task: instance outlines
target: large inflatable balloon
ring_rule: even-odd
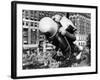
[[[49,41],[52,41],[52,44],[56,46],[57,49],[61,49],[62,52],[64,56],[63,56],[62,60],[66,59],[67,57],[68,59],[71,53],[70,52],[71,49],[70,48],[69,42],[68,44],[67,38],[60,33],[58,29],[59,29],[57,23],[50,18],[49,17],[45,17],[41,19],[39,25],[39,29],[43,34],[44,32],[45,37],[46,36]]]

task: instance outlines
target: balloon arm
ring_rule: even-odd
[[[70,33],[67,31],[66,32],[65,36],[67,36],[69,38],[73,39],[75,42],[76,38],[75,35]]]

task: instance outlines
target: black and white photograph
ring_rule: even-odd
[[[14,69],[15,67],[17,71],[13,70],[16,72],[14,76],[15,77],[42,76],[56,75],[63,74],[71,74],[69,75],[75,74],[88,73],[92,73],[92,72],[96,73],[96,54],[97,56],[96,49],[96,7],[94,6],[79,6],[67,5],[53,4],[52,5],[48,4],[48,5],[41,3],[23,3],[17,2],[19,3],[14,4],[13,2],[13,5],[16,9],[14,13],[17,15],[12,19],[16,18],[14,26],[16,26],[16,45],[16,55],[13,54],[15,62],[14,65],[15,63]]]
[[[34,69],[51,68],[70,67],[76,67],[87,66],[91,66],[91,59],[90,61],[91,53],[91,14],[89,13],[77,13],[65,12],[43,11],[25,10],[21,10],[23,11],[22,15],[23,19],[22,21],[23,35],[22,40],[23,38],[23,44],[22,63],[23,69]]]

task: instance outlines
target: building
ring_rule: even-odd
[[[91,28],[91,18],[90,18],[90,14],[85,13],[85,14],[81,14],[81,13],[71,13],[69,14],[69,18],[77,28],[77,32],[76,32],[76,39],[78,39],[75,41],[77,45],[79,45],[79,46],[86,46],[88,44],[86,43],[87,42],[87,37],[91,33],[91,29],[90,28]],[[87,14],[87,15],[86,14]]]

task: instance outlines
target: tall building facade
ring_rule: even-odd
[[[77,28],[76,36],[77,40],[76,39],[76,44],[80,46],[86,46],[87,42],[86,44],[87,41],[87,38],[90,33],[91,35],[91,15],[87,13],[82,14],[80,13],[69,13],[69,18]]]

